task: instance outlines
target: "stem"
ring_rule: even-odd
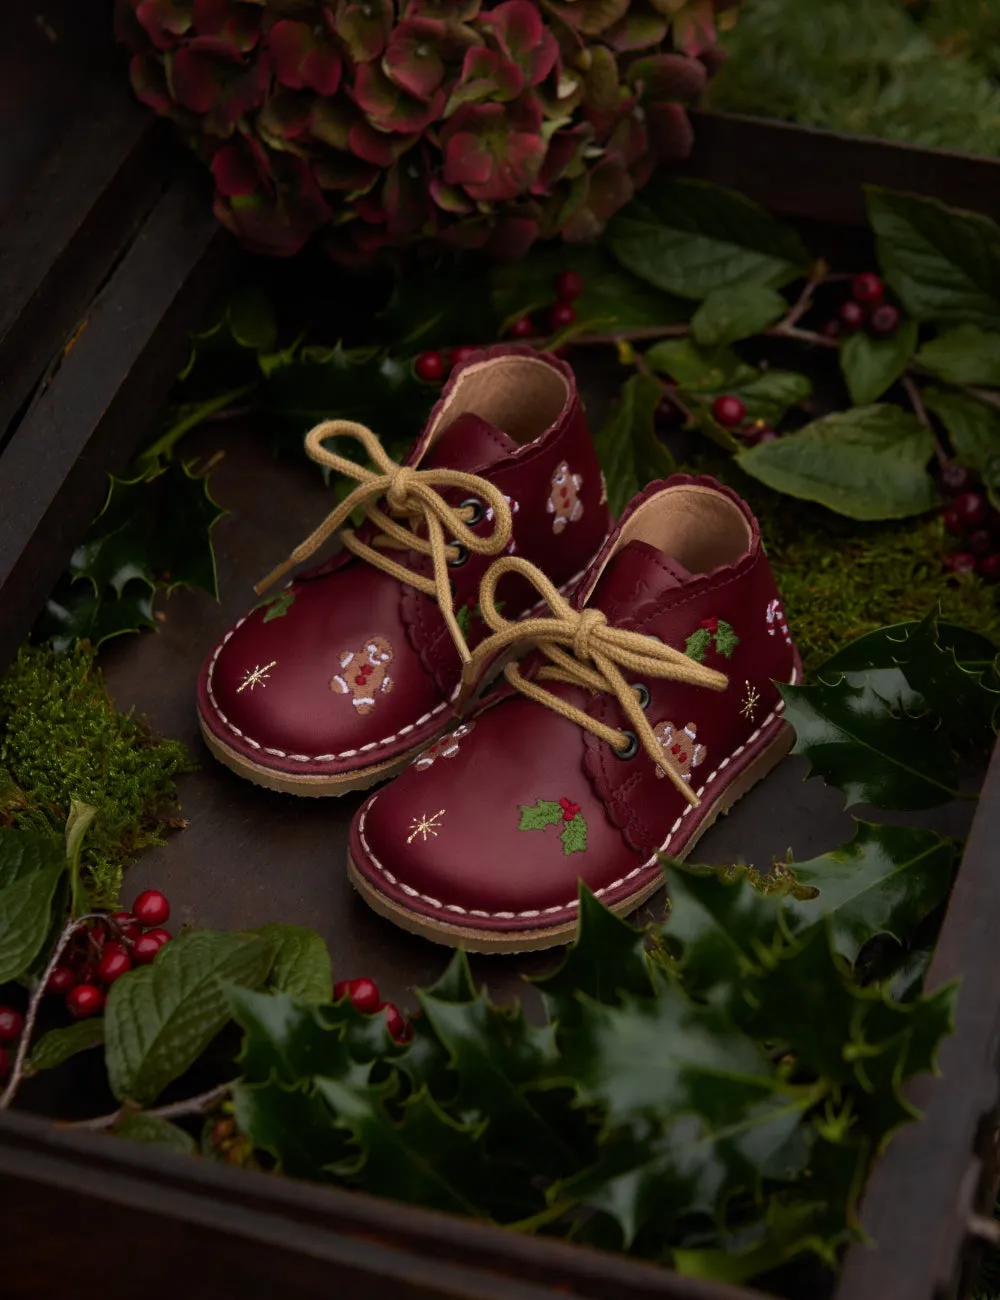
[[[140,1113],[166,1119],[204,1113],[210,1110],[230,1093],[234,1082],[231,1080],[199,1095]],[[68,1123],[63,1127],[93,1130],[103,1130],[113,1127],[127,1108],[123,1107],[109,1114],[87,1120]]]
[[[970,395],[988,405],[1000,410],[1000,393],[994,390],[964,385],[957,385]]]
[[[575,1206],[575,1202],[569,1201],[563,1201],[554,1204],[528,1218],[506,1225],[507,1230],[526,1233],[530,1233],[551,1223],[556,1221]]]
[[[807,280],[796,302],[777,327],[791,328],[796,326],[799,321],[812,305],[815,290],[829,277],[828,269],[824,263],[819,262]]]
[[[935,454],[940,465],[944,467],[949,461],[949,457],[939,438],[925,407],[920,391],[912,377],[905,373],[900,380],[914,409],[915,414],[919,422],[932,433],[934,438]]]
[[[76,919],[68,920],[56,944],[48,964],[30,998],[25,1018],[25,1022],[10,1078],[6,1088],[0,1098],[0,1111],[9,1108],[23,1079],[30,1042],[34,1029],[41,1001],[53,972],[74,933],[92,919],[103,919],[103,913],[92,913]]]
[[[615,344],[622,342],[654,341],[663,338],[688,336],[691,332],[691,326],[683,323],[660,327],[650,326],[603,333],[582,335],[573,339],[571,346],[599,345]],[[786,319],[762,331],[765,336],[788,338],[826,348],[837,348],[840,343],[817,332],[800,329]]]

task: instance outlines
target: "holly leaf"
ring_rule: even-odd
[[[257,988],[266,980],[272,963],[272,947],[262,939],[205,930],[182,933],[160,950],[152,964],[129,972],[110,987],[105,1014],[106,1061],[111,1089],[119,1101],[133,1101],[143,1106],[154,1101],[167,1085],[191,1066],[230,1018],[230,1008],[224,985],[227,981]]]
[[[573,818],[568,821],[564,821],[560,838],[563,845],[564,855],[585,851],[587,847],[587,824],[581,813],[577,812]]]
[[[179,1126],[162,1117],[139,1111],[126,1110],[109,1132],[114,1136],[164,1148],[185,1155],[196,1155],[197,1145],[193,1137]]]
[[[691,319],[692,332],[697,343],[703,346],[712,346],[728,344],[762,333],[766,328],[785,315],[789,305],[779,292],[765,285],[751,284],[740,287],[717,289],[707,295]]]
[[[80,1052],[104,1043],[104,1022],[102,1018],[92,1018],[75,1022],[69,1026],[52,1029],[42,1036],[35,1045],[27,1062],[27,1073],[32,1074],[56,1067]]]
[[[295,590],[286,589],[264,600],[258,607],[267,609],[262,621],[266,623],[285,616],[294,603],[296,596]]]
[[[970,324],[965,324],[943,333],[923,346],[915,359],[920,366],[940,379],[956,384],[987,385],[1000,386],[1000,333],[990,333]]]
[[[64,575],[47,601],[33,631],[34,637],[49,644],[59,654],[82,640],[88,641],[95,649],[113,637],[157,626],[153,614],[153,591],[143,580],[127,583],[119,597],[107,589],[98,596],[90,583],[73,581]]]
[[[331,959],[326,944],[319,934],[304,927],[278,923],[272,923],[248,932],[262,938],[271,945],[274,960],[269,977],[269,986],[288,995],[298,1002],[318,1004],[332,1002],[333,988]]]
[[[605,475],[609,508],[616,517],[632,497],[650,481],[671,475],[675,468],[674,459],[664,443],[656,436],[655,413],[662,396],[661,385],[654,377],[637,373],[625,382],[616,407],[595,438],[595,446]]]
[[[970,395],[929,386],[923,394],[926,406],[943,421],[957,459],[983,475],[987,475],[990,466],[1000,458],[1000,412]]]
[[[736,192],[696,181],[671,181],[654,179],[633,202],[610,223],[607,243],[622,266],[658,288],[682,298],[702,300],[715,290],[742,288],[749,285],[779,287],[801,275],[809,264],[809,255],[796,234],[757,205]]]
[[[886,809],[932,808],[958,796],[957,767],[954,755],[929,726],[907,714],[896,714],[868,680],[855,685],[845,677],[836,683],[801,686],[778,684],[785,703],[785,717],[797,733],[793,752],[808,758],[812,772],[843,791],[847,808],[862,802]]]
[[[249,1139],[255,1148],[266,1152],[276,1161],[278,1169],[288,1176],[324,1181],[333,1179],[329,1169],[351,1155],[350,1139],[335,1123],[329,1108],[312,1083],[287,1085],[275,1080],[253,1084],[242,1079],[233,1088],[234,1113],[239,1130]]]
[[[711,645],[711,634],[706,628],[698,628],[685,641],[685,655],[698,662],[703,662]]]
[[[789,867],[799,888],[783,899],[783,913],[791,933],[798,934],[827,918],[835,950],[849,962],[855,963],[863,947],[876,935],[888,934],[903,944],[922,920],[948,896],[954,875],[956,844],[928,830],[903,826],[887,826],[856,820],[853,840],[830,852]]]
[[[54,895],[66,868],[66,862],[62,841],[53,837],[32,832],[5,828],[0,830],[0,984],[17,979],[28,971],[49,934]]]
[[[726,659],[730,659],[740,640],[731,625],[720,618],[715,635],[715,644],[717,652]]]
[[[544,829],[549,826],[562,821],[563,813],[562,808],[558,802],[539,799],[534,805],[520,805],[520,819],[518,829],[523,830]]]
[[[834,673],[863,672],[870,669],[890,668],[899,664],[908,640],[927,619],[920,622],[912,621],[881,627],[854,640],[825,661],[819,671],[826,680]],[[937,645],[943,651],[950,652],[956,662],[968,671],[990,669],[997,661],[997,648],[989,638],[968,628],[931,619]]]
[[[918,326],[915,320],[905,320],[892,335],[884,338],[875,337],[865,330],[857,330],[845,340],[839,351],[840,364],[851,399],[855,406],[864,407],[876,402],[905,371],[916,350],[918,339]]]
[[[886,279],[911,315],[920,320],[934,320],[991,329],[1000,328],[1000,238],[996,224],[987,217],[951,208],[935,200],[866,185],[868,216],[876,236],[879,259]]]
[[[278,332],[277,320],[272,300],[259,284],[249,281],[237,285],[227,306],[226,317],[233,338],[242,347],[268,353],[276,347]]]
[[[936,490],[926,467],[933,453],[933,434],[912,415],[893,405],[877,405],[836,413],[811,423],[798,432],[742,452],[736,459],[745,472],[774,490],[819,503],[847,517],[863,521],[902,518],[928,511],[936,502]]]

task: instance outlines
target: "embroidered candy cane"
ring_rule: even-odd
[[[768,603],[766,614],[769,635],[774,637],[779,628],[787,645],[791,645],[792,641],[781,603],[779,599],[773,599]]]

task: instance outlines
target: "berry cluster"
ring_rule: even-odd
[[[585,283],[582,275],[575,271],[564,271],[555,276],[556,303],[548,310],[547,321],[549,329],[554,332],[564,329],[576,321],[576,313],[573,303],[584,291]],[[429,383],[440,383],[452,369],[465,363],[478,350],[473,345],[463,345],[448,351],[428,351],[420,354],[414,361],[414,372],[419,379]],[[536,337],[541,331],[531,317],[527,315],[516,320],[509,326],[508,333],[512,338],[522,340]]]
[[[67,1009],[76,1018],[82,1019],[99,1013],[104,1008],[105,989],[135,966],[152,963],[159,949],[172,938],[162,927],[170,915],[169,901],[159,890],[146,890],[136,898],[131,911],[111,913],[76,931],[62,959],[52,970],[45,991],[49,995],[65,995]]]
[[[960,549],[945,555],[945,563],[952,572],[961,575],[977,572],[988,581],[1000,581],[1000,514],[992,508],[986,494],[978,487],[972,470],[954,463],[943,466],[941,474],[941,487],[951,500],[943,511],[943,520],[946,530],[960,541]]]
[[[405,1043],[411,1035],[412,1030],[407,1020],[394,1004],[382,1000],[377,986],[374,981],[366,978],[359,978],[351,980],[339,981],[334,985],[334,1000],[339,1001],[345,997],[349,998],[354,1007],[363,1014],[373,1015],[380,1012],[384,1014],[388,1030],[392,1038],[398,1043]]]
[[[873,272],[864,272],[855,276],[851,284],[851,296],[840,305],[838,316],[827,322],[821,331],[826,337],[837,338],[856,331],[865,326],[873,336],[881,338],[891,336],[899,328],[901,313],[897,307],[884,301],[885,287],[879,276]]]
[[[716,421],[725,428],[738,432],[740,437],[746,444],[751,446],[777,439],[779,434],[763,420],[748,420],[746,407],[742,400],[733,395],[721,395],[712,403],[712,413]]]
[[[20,1037],[24,1026],[24,1016],[14,1008],[7,1006],[0,1006],[0,1079],[5,1078],[9,1072],[11,1063],[10,1050]]]

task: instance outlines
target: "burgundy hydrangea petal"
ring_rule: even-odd
[[[232,43],[244,53],[255,47],[260,37],[260,9],[256,5],[235,3],[231,0],[193,0],[192,18],[194,31],[199,35],[218,36]]]
[[[662,44],[667,35],[668,23],[666,19],[657,14],[637,14],[629,13],[603,34],[603,38],[612,49],[620,53],[651,48]]]
[[[354,63],[363,63],[378,58],[385,49],[393,26],[393,11],[392,0],[368,0],[368,3],[338,5],[335,14],[335,32],[345,45]]]
[[[569,130],[558,132],[550,139],[544,161],[532,189],[532,193],[543,193],[556,183],[578,155],[586,139],[583,126]]]
[[[330,39],[319,40],[307,24],[291,20],[279,20],[270,29],[267,40],[275,75],[282,84],[292,89],[311,89],[324,96],[334,95],[340,84],[342,69],[341,57]]]
[[[224,146],[216,152],[211,162],[211,168],[218,192],[225,197],[242,196],[254,193],[259,188],[259,177],[251,155],[238,144],[231,143]]]
[[[712,0],[689,0],[683,9],[674,16],[672,34],[675,47],[683,53],[695,58],[709,50],[715,45],[717,38]]]
[[[386,178],[383,194],[387,215],[387,225],[390,235],[397,239],[406,239],[428,229],[433,229],[435,224],[435,212],[430,199],[425,168],[420,163],[420,156],[417,151],[413,151],[391,168]]]
[[[190,29],[191,23],[190,6],[173,0],[143,0],[135,9],[136,18],[155,47],[161,50],[171,49],[177,45],[180,38]]]
[[[704,63],[697,59],[674,53],[664,53],[639,60],[629,69],[628,77],[631,84],[641,87],[644,98],[661,101],[674,100],[689,102],[696,100],[705,87],[708,75]]]
[[[356,194],[363,193],[374,185],[381,175],[381,169],[347,154],[333,155],[328,153],[314,165],[317,182],[324,191],[332,190]]]
[[[158,59],[149,55],[135,55],[130,62],[130,79],[133,90],[138,99],[160,115],[169,116],[175,105],[169,94],[165,73]]]
[[[281,140],[293,140],[299,138],[309,129],[315,100],[311,94],[279,88],[276,92],[270,95],[263,106],[257,120],[258,129],[266,136],[274,136]]]
[[[460,188],[445,183],[442,178],[435,176],[429,182],[429,192],[432,199],[439,208],[446,212],[458,214],[466,214],[475,211],[475,205],[463,192]]]
[[[521,69],[512,59],[498,51],[482,46],[473,46],[466,51],[460,76],[450,95],[446,109],[446,115],[452,114],[463,104],[476,102],[490,98],[506,101],[514,98],[524,90],[525,76]]]
[[[445,149],[445,163],[443,175],[446,183],[465,187],[486,184],[492,176],[494,167],[493,155],[481,137],[471,132],[458,132],[448,138]]]
[[[377,131],[366,122],[358,122],[349,131],[349,145],[352,153],[361,159],[380,167],[389,167],[408,148],[415,142],[416,137],[399,135]]]
[[[658,160],[680,160],[689,157],[694,143],[694,132],[686,111],[682,105],[675,103],[656,103],[646,106],[646,113],[651,151]]]
[[[649,146],[647,126],[642,113],[631,113],[622,118],[612,134],[608,143],[609,150],[613,151],[620,155],[627,167],[629,167],[647,153]]]
[[[491,230],[489,219],[479,217],[458,222],[444,228],[440,235],[441,242],[450,247],[463,250],[478,250],[484,248],[490,238]]]
[[[589,175],[588,206],[602,224],[609,220],[623,206],[630,201],[634,194],[634,184],[624,161],[615,156],[605,156]]]
[[[177,102],[197,113],[205,114],[211,111],[218,99],[220,90],[215,62],[210,57],[186,47],[181,47],[168,57],[169,79]]]
[[[376,64],[360,64],[356,71],[353,92],[355,100],[376,126],[386,131],[410,134],[421,132],[441,116],[445,103],[444,91],[438,91],[428,103],[423,103],[399,90]]]
[[[236,45],[230,40],[217,36],[196,36],[189,39],[184,47],[193,52],[209,56],[219,60],[237,65],[243,65],[243,55]]]
[[[482,23],[491,25],[502,51],[522,69],[530,85],[537,85],[550,74],[559,56],[558,42],[552,32],[544,26],[537,6],[528,0],[506,0],[481,18]]]
[[[409,94],[426,101],[438,90],[444,78],[445,66],[435,43],[443,34],[442,24],[426,19],[412,19],[399,24],[392,33],[383,60],[383,70],[394,83]]]
[[[524,217],[509,217],[499,220],[492,230],[485,246],[487,253],[498,260],[509,261],[518,260],[526,255],[537,238],[539,233],[538,222],[533,219]]]
[[[481,0],[407,0],[401,15],[403,19],[423,17],[454,23],[468,23],[479,14],[481,7]]]

